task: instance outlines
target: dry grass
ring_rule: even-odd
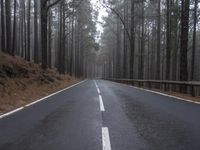
[[[37,65],[26,61],[18,57],[14,57],[1,53],[0,54],[0,113],[3,113],[24,105],[45,96],[49,94],[64,88],[78,82],[80,80],[69,76],[70,75],[61,75],[56,72],[56,70],[51,69],[45,71],[41,69],[40,65]]]

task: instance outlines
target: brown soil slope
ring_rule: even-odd
[[[67,75],[62,75],[58,74],[55,70],[46,70],[41,69],[40,65],[37,65],[26,61],[18,57],[16,57],[10,56],[6,54],[0,53],[0,114],[26,104],[37,99],[54,92],[60,89],[62,89],[79,81],[80,80],[78,80]]]

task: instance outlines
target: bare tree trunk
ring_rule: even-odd
[[[13,41],[12,46],[12,54],[14,57],[15,51],[16,48],[15,47],[16,40],[15,42],[16,36],[16,0],[14,0],[14,14],[13,27],[13,39],[12,43]]]
[[[123,77],[126,78],[127,78],[127,66],[128,68],[127,63],[127,34],[125,28],[124,31],[124,51],[123,66]],[[124,20],[126,27],[128,23],[128,5],[127,1],[123,2],[125,3],[124,6],[124,19],[125,21]]]
[[[24,32],[23,38],[24,36],[24,50],[23,55],[26,59],[27,57],[27,34],[26,30],[27,32],[26,27],[26,7],[25,0],[23,2],[23,22],[24,28],[23,26],[24,30],[23,32]]]
[[[171,49],[170,51],[171,47],[171,41],[170,43],[171,36],[170,21],[171,10],[170,9],[171,0],[168,0],[167,3],[167,29],[166,33],[167,31],[166,40],[167,40],[166,43],[166,71],[165,73],[166,77],[165,75],[166,80],[169,80],[170,78],[170,59],[171,61],[170,55]]]
[[[160,23],[161,18],[160,15],[160,6],[161,8],[160,4],[160,0],[158,0],[158,4],[157,13],[158,16],[157,21],[157,63],[155,64],[157,64],[156,68],[157,70],[156,75],[156,79],[159,80],[160,80],[160,51],[161,53],[160,49],[161,49],[160,43],[161,39],[160,38],[161,36],[160,35],[161,30],[160,27],[161,29],[160,25],[161,27]]]
[[[11,13],[10,6],[11,8],[10,4],[10,0],[6,0],[5,2],[6,14],[6,51],[11,54]]]
[[[38,50],[39,52],[38,39],[38,0],[34,0],[34,61],[35,63],[39,63],[39,53]]]
[[[47,58],[47,17],[48,15],[47,4],[45,4],[45,0],[41,0],[41,43],[42,47],[41,45],[42,49],[42,67],[43,69],[47,69],[48,64],[47,63],[48,59]]]
[[[117,43],[116,52],[117,50],[116,55],[116,67],[117,65],[116,72],[116,76],[117,78],[121,78],[121,59],[120,58],[121,54],[120,56],[121,46],[121,26],[120,21],[117,17],[117,36],[116,34],[117,38]]]
[[[48,67],[51,68],[52,66],[52,58],[51,60],[52,54],[51,56],[52,52],[52,28],[51,30],[52,22],[52,13],[53,12],[49,11],[48,20]]]
[[[187,61],[188,61],[187,58],[188,42],[188,38],[189,22],[189,0],[182,0],[182,5],[181,3],[182,8],[181,13],[181,41],[180,58],[180,80],[182,81],[186,81],[188,80],[188,76]],[[182,87],[181,89],[183,93],[184,92],[186,91],[186,87]]]
[[[194,15],[193,13],[194,17],[193,30],[193,34],[192,49],[192,55],[191,70],[191,80],[194,80],[194,75],[195,71],[194,73],[195,67],[195,58],[196,44],[196,32],[197,18],[197,14],[198,0],[195,0]]]
[[[134,73],[134,68],[133,70],[134,65],[134,61],[135,45],[135,28],[134,30],[135,26],[135,19],[134,14],[135,16],[134,12],[135,14],[135,4],[134,0],[132,0],[131,5],[131,34],[130,49],[130,78],[133,78],[134,76],[133,77]]]
[[[30,61],[30,56],[31,58],[30,53],[31,49],[30,46],[31,38],[30,40],[31,28],[31,24],[30,26],[31,18],[31,1],[29,0],[28,3],[28,10],[27,25],[27,44],[28,48],[27,51],[28,49],[27,54],[27,60]]]
[[[144,79],[144,54],[145,46],[144,31],[144,0],[142,3],[142,21],[141,22],[142,26],[141,41],[141,54],[140,58],[141,57],[140,59],[141,63],[140,61],[141,66],[140,71],[140,78],[143,79]]]
[[[5,38],[5,23],[4,18],[5,20],[4,13],[4,0],[1,0],[1,49],[4,53],[6,51],[5,46],[5,41],[6,43]]]

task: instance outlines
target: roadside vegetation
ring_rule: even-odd
[[[35,64],[30,62],[28,62],[21,58],[12,56],[2,53],[0,53],[0,113],[2,113],[13,109],[31,102],[47,95],[56,91],[60,89],[62,89],[79,81],[79,79],[75,79],[75,78],[68,75],[62,75],[58,73],[55,69],[51,69],[43,70],[40,65]]]

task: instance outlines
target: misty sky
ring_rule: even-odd
[[[105,16],[107,16],[107,13],[105,8],[101,6],[100,2],[98,1],[100,0],[91,0],[91,2],[93,6],[93,7],[96,11],[97,9],[99,13],[98,20],[99,22],[103,22],[102,18]],[[103,32],[103,29],[102,24],[98,23],[97,24],[97,31],[101,33]]]

